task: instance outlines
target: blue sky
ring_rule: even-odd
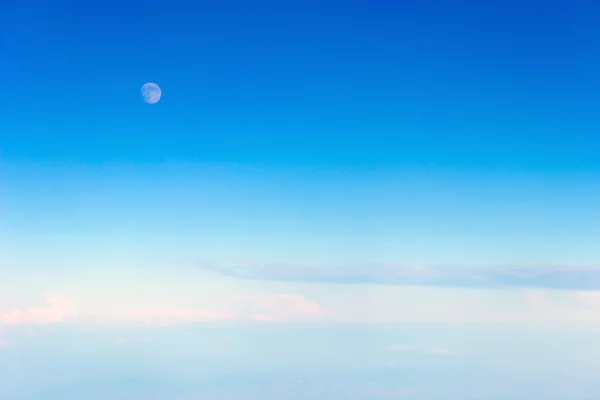
[[[133,400],[150,392],[157,399],[214,396],[228,400],[296,393],[301,398],[370,398],[411,394],[415,399],[448,398],[594,398],[595,331],[600,320],[600,142],[598,114],[600,81],[599,5],[587,1],[463,2],[304,1],[299,3],[267,1],[143,2],[5,1],[0,17],[0,372],[10,370],[11,379],[0,381],[0,397],[14,399],[68,399],[91,393]],[[82,372],[70,377],[41,371],[33,384],[22,375],[48,361]],[[139,88],[148,81],[162,86],[162,99],[153,106],[142,101]],[[490,342],[470,348],[483,326],[489,327]],[[194,357],[214,360],[218,373],[198,367]],[[334,392],[335,383],[357,385],[350,393]],[[577,376],[565,373],[572,360],[581,361]],[[415,374],[397,384],[397,368]],[[477,388],[467,383],[472,375],[481,376]],[[511,394],[498,381],[514,382]],[[558,353],[548,346],[567,340]],[[303,375],[303,391],[292,385]],[[518,374],[506,365],[520,364]]]

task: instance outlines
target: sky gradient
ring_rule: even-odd
[[[359,399],[407,397],[411,399],[597,399],[598,387],[593,380],[599,344],[594,335],[600,325],[600,119],[600,44],[599,5],[591,1],[415,2],[359,1],[245,2],[237,0],[189,2],[5,0],[0,6],[0,377],[0,397],[12,400],[96,398],[149,399],[237,399],[272,398]],[[139,90],[146,81],[159,84],[163,95],[157,104],[145,104]],[[39,365],[51,362],[75,373],[45,373]]]

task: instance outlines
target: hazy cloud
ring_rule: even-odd
[[[418,347],[416,347],[411,345],[395,344],[397,345],[392,345],[387,347],[386,349],[390,351],[413,351],[418,350]]]
[[[538,288],[584,290],[600,289],[600,267],[543,265],[501,265],[493,266],[441,265],[433,266],[396,264],[392,263],[365,263],[330,265],[311,265],[288,263],[245,261],[234,261],[230,262],[202,262],[198,267],[226,276],[243,279],[258,280],[331,283],[338,284],[373,284],[439,286],[482,288]]]
[[[127,344],[125,343],[134,344],[151,344],[155,341],[149,338],[142,338],[126,339],[122,337],[118,337],[114,342],[117,344]]]
[[[432,354],[447,356],[458,356],[459,354],[455,352],[449,350],[443,349],[433,349],[429,350],[425,350],[425,353]]]
[[[184,309],[176,308],[148,308],[126,309],[127,308],[116,311],[112,311],[98,315],[93,316],[101,320],[118,321],[128,323],[168,326],[175,324],[180,324],[200,322],[208,322],[234,319],[234,315],[230,312],[226,310],[216,310],[197,308]]]
[[[322,310],[318,304],[298,294],[268,294],[266,295],[254,296],[247,299],[245,303],[246,311],[241,315],[248,315],[251,319],[261,321],[285,321],[315,319],[321,316]]]
[[[299,321],[314,320],[320,318],[322,311],[321,306],[299,294],[279,293],[267,294],[241,296],[233,299],[228,307],[219,309],[213,308],[153,308],[123,309],[93,316],[93,319],[104,321],[118,321],[130,323],[167,326],[191,323],[223,321]]]
[[[0,325],[14,325],[43,324],[61,322],[78,315],[72,303],[67,298],[57,295],[49,295],[45,297],[46,306],[22,309],[16,308],[6,311],[0,311]]]
[[[596,308],[600,308],[600,291],[578,291],[575,295],[576,300],[581,304],[588,307]]]
[[[428,354],[440,355],[445,356],[458,356],[459,354],[455,352],[445,349],[426,349],[415,346],[402,344],[396,344],[387,347],[386,350],[391,351],[411,351],[423,353]]]
[[[566,295],[558,296],[550,291],[538,290],[533,290],[526,294],[525,298],[527,307],[538,320],[554,321],[558,320],[567,321],[600,321],[600,291],[596,291],[582,290],[565,292]]]

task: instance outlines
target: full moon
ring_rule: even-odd
[[[153,104],[157,103],[160,99],[162,93],[160,88],[157,84],[153,83],[145,83],[141,89],[141,94],[145,102],[149,104]]]

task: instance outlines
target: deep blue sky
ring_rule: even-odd
[[[0,49],[1,100],[0,143],[4,160],[96,163],[111,161],[157,162],[172,159],[296,166],[369,167],[376,165],[532,171],[600,170],[598,123],[600,51],[600,28],[596,20],[600,6],[591,2],[528,1],[400,2],[366,1],[333,2],[231,1],[207,2],[105,1],[77,2],[35,1],[3,1]],[[165,97],[153,108],[139,101],[139,87],[148,80],[160,84]]]

